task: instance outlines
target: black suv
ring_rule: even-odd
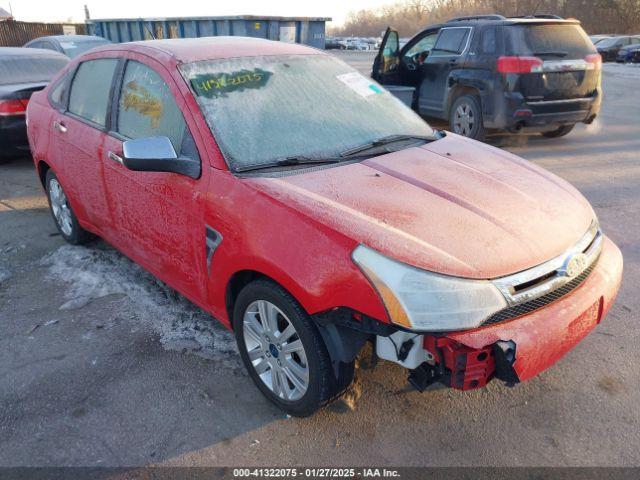
[[[470,17],[461,17],[424,29],[400,49],[398,33],[389,28],[373,66],[372,77],[400,97],[412,86],[412,106],[420,115],[448,120],[453,132],[476,139],[483,139],[487,130],[539,132],[548,137],[558,137],[568,134],[577,122],[591,123],[599,112],[601,100],[601,58],[578,21],[549,16],[506,18],[500,15],[485,15]]]

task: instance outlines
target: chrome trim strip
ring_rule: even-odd
[[[581,274],[585,270],[590,267],[598,257],[602,248],[603,235],[599,229],[598,223],[594,221],[587,232],[577,243],[562,254],[542,264],[527,270],[511,275],[492,280],[492,282],[503,294],[509,306],[517,305],[542,296],[562,286]],[[574,257],[579,257],[580,269],[569,269],[567,263]],[[520,291],[516,290],[518,286],[532,282],[546,276],[550,277]]]
[[[542,72],[562,72],[583,71],[594,70],[595,68],[594,64],[587,61],[583,59],[576,59],[574,60],[568,60],[546,61],[543,62],[541,69]]]

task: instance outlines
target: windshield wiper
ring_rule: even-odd
[[[235,169],[238,172],[243,172],[288,166],[292,166],[308,164],[322,164],[337,163],[341,161],[342,157],[320,157],[291,156],[282,158],[272,162],[261,164],[242,166]]]
[[[415,135],[403,135],[393,135],[384,137],[365,144],[348,149],[340,153],[340,157],[344,158],[348,158],[354,155],[383,146],[398,142],[411,140],[429,142],[435,140],[431,137]]]
[[[545,51],[541,52],[534,52],[533,56],[547,56],[566,57],[568,54],[568,52],[558,51]]]

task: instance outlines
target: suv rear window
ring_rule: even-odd
[[[517,25],[506,28],[507,34],[509,39],[506,43],[511,50],[507,55],[534,55],[532,56],[572,59],[584,58],[585,56],[596,52],[595,48],[583,30],[579,25],[565,24],[540,24],[536,25]]]

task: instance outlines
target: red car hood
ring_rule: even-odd
[[[581,194],[568,183],[546,171],[508,152],[448,133],[445,138],[428,144],[369,159],[358,163],[277,178],[257,178],[250,180],[261,191],[343,234],[392,258],[433,272],[470,278],[494,278],[530,268],[561,254],[584,235],[595,215],[591,207]]]

